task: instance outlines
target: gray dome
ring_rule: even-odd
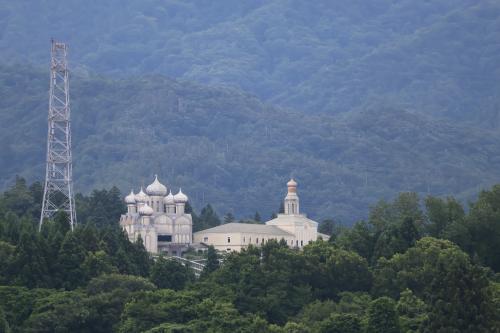
[[[174,201],[177,203],[186,203],[188,201],[188,197],[183,193],[181,188],[180,188],[178,193],[174,196]]]
[[[134,195],[133,190],[131,190],[130,194],[125,197],[125,203],[128,204],[135,204],[136,202],[135,197],[135,193]]]
[[[164,203],[168,205],[172,205],[175,204],[175,200],[173,195],[170,190],[168,195],[164,198]]]
[[[157,175],[155,175],[155,178],[153,182],[148,187],[147,185],[146,192],[147,194],[153,196],[163,196],[167,195],[167,187],[161,183],[159,181]]]
[[[154,211],[151,207],[146,204],[139,209],[139,214],[142,216],[149,216],[153,215]]]
[[[139,193],[135,195],[135,201],[138,203],[144,203],[148,200],[148,196],[143,192],[143,188],[141,186],[141,189]]]

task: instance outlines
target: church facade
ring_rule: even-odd
[[[187,250],[192,242],[192,219],[191,215],[185,212],[185,206],[188,198],[180,188],[178,193],[173,195],[171,191],[167,191],[167,187],[160,182],[156,175],[154,181],[146,189],[146,193],[141,186],[140,191],[136,194],[132,191],[124,198],[127,205],[127,213],[122,215],[120,219],[120,226],[126,231],[130,241],[134,242],[141,237],[147,250],[151,253],[164,253],[170,255],[180,255]]]
[[[300,248],[316,240],[320,237],[326,241],[330,236],[318,233],[318,223],[310,219],[304,214],[300,214],[300,203],[297,191],[297,182],[292,179],[287,184],[287,194],[284,200],[284,213],[269,221],[263,225],[259,224],[231,223],[226,224],[194,233],[193,238],[195,242],[213,246],[220,251],[240,251],[250,245],[259,246],[272,239],[279,241],[283,239],[287,243],[289,247]]]

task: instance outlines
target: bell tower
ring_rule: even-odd
[[[285,198],[284,203],[284,211],[285,215],[299,215],[299,198],[297,194],[297,182],[293,179],[291,179],[287,184],[288,192]]]

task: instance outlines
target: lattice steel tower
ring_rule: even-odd
[[[44,219],[52,217],[57,211],[63,211],[67,213],[69,222],[72,230],[76,222],[76,217],[72,178],[72,162],[69,94],[69,83],[67,63],[67,48],[66,44],[52,40],[51,45],[50,91],[49,100],[48,123],[48,135],[47,148],[46,173],[42,209],[39,227],[41,229]]]

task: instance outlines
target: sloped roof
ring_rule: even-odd
[[[227,223],[219,226],[199,231],[194,234],[201,233],[249,233],[264,234],[278,236],[292,236],[294,235],[278,227],[274,226],[258,224],[242,223]]]

